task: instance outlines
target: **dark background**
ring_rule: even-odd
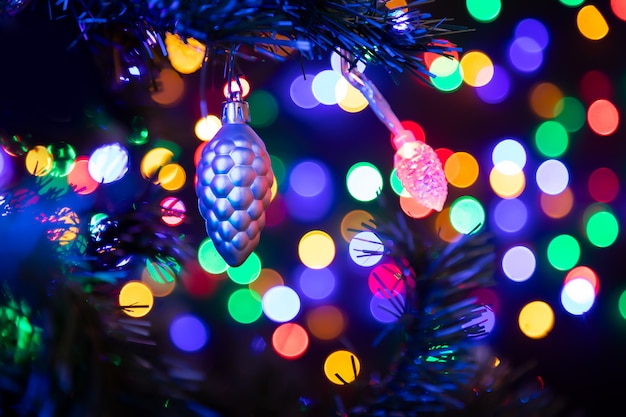
[[[425,86],[406,74],[389,75],[377,67],[367,71],[401,120],[410,119],[421,123],[431,146],[469,152],[478,160],[481,170],[477,183],[467,190],[451,190],[451,196],[469,193],[483,202],[488,213],[497,199],[487,183],[491,149],[501,138],[514,137],[526,144],[529,151],[528,173],[542,161],[533,144],[533,133],[540,120],[529,107],[528,95],[535,84],[544,81],[555,83],[567,95],[580,97],[580,79],[589,70],[601,70],[613,81],[612,100],[621,112],[626,98],[626,67],[622,54],[626,23],[614,17],[607,2],[595,2],[609,23],[610,31],[605,39],[593,42],[582,37],[576,27],[576,8],[567,8],[555,0],[547,1],[505,1],[500,17],[492,23],[476,23],[468,14],[463,1],[438,1],[422,6],[436,17],[454,17],[454,23],[469,26],[472,30],[449,37],[465,50],[482,49],[498,64],[508,68],[512,83],[510,95],[502,104],[484,104],[470,87],[464,85],[453,93],[444,93]],[[569,398],[572,410],[584,407],[590,417],[603,407],[619,407],[624,384],[626,337],[626,323],[617,311],[617,298],[624,289],[623,232],[613,246],[605,249],[594,248],[581,238],[581,264],[594,268],[600,279],[600,291],[592,310],[583,316],[572,316],[559,306],[562,275],[549,266],[543,249],[554,233],[570,233],[582,237],[582,212],[592,201],[587,191],[588,175],[601,165],[613,169],[622,181],[626,179],[624,123],[609,137],[597,136],[586,126],[570,136],[570,147],[562,159],[570,169],[575,202],[571,214],[556,222],[542,214],[538,202],[538,193],[529,173],[525,195],[532,219],[523,231],[511,237],[498,235],[499,251],[514,242],[527,242],[537,249],[537,272],[526,283],[512,283],[498,272],[499,311],[496,328],[490,338],[498,354],[514,363],[536,362],[536,373],[542,376],[547,385]],[[126,129],[135,115],[145,116],[152,135],[180,144],[184,162],[192,173],[192,154],[199,142],[193,135],[193,125],[200,115],[197,73],[186,77],[188,89],[182,102],[175,108],[158,108],[142,90],[142,84],[119,90],[106,71],[109,54],[104,48],[80,42],[68,50],[68,46],[76,37],[76,26],[70,17],[51,20],[43,3],[12,18],[0,19],[0,130],[5,133],[32,134],[34,141],[45,144],[57,141],[71,142],[82,155],[110,138],[94,134],[94,112],[103,114]],[[393,155],[388,132],[369,109],[351,115],[334,106],[303,110],[295,107],[288,97],[289,82],[302,71],[300,62],[241,63],[243,72],[253,86],[275,93],[281,114],[272,126],[257,129],[271,154],[280,156],[287,166],[302,158],[316,158],[328,164],[336,181],[336,202],[331,215],[315,225],[290,222],[265,232],[259,249],[265,266],[288,271],[298,263],[294,249],[300,236],[312,228],[335,227],[343,212],[356,208],[368,209],[372,203],[355,203],[343,190],[343,179],[348,168],[357,161],[372,161],[384,172],[391,172]],[[505,53],[517,22],[529,16],[544,22],[551,36],[542,67],[532,74],[520,74],[508,66]],[[535,299],[545,300],[555,309],[555,327],[547,338],[531,341],[518,330],[517,313],[527,303]],[[216,62],[210,74],[215,81],[208,88],[210,113],[219,113],[222,63]],[[204,237],[202,223],[192,213],[183,230],[198,242]],[[624,217],[625,196],[622,188],[612,206],[620,223]],[[307,74],[329,68],[329,60],[303,62]],[[195,210],[193,188],[188,185],[180,192],[188,201],[188,210]],[[345,268],[345,275],[356,274],[355,269]],[[428,219],[421,224],[432,233]],[[343,255],[346,249],[338,249],[338,258]]]

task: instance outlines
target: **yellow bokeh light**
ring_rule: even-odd
[[[157,175],[162,167],[170,163],[174,155],[172,151],[166,148],[160,147],[152,149],[145,154],[140,164],[140,171],[143,177],[156,183],[158,183]]]
[[[156,81],[157,86],[154,92],[151,93],[151,97],[153,101],[163,106],[173,106],[177,104],[183,96],[185,88],[185,84],[183,80],[177,72],[173,70],[165,68],[166,69],[162,69]]]
[[[385,5],[389,10],[401,7],[407,6],[407,4],[406,0],[390,0],[386,2],[385,1]]]
[[[139,281],[129,281],[121,288],[119,295],[119,305],[123,312],[129,316],[137,318],[147,315],[153,307],[154,297],[149,287],[145,284]]]
[[[165,44],[170,63],[174,69],[183,74],[190,74],[195,72],[201,68],[205,56],[206,46],[200,42],[193,38],[183,39],[178,35],[167,32],[165,38]]]
[[[330,354],[326,359],[324,363],[324,373],[330,381],[338,385],[344,385],[353,382],[357,377],[360,372],[360,360],[352,353],[345,350],[339,350]]]
[[[551,307],[543,301],[536,300],[526,304],[521,310],[518,317],[518,324],[520,329],[527,337],[535,339],[544,338],[552,329],[554,325],[554,313]]]
[[[241,91],[241,98],[245,97],[249,94],[250,90],[250,85],[248,81],[244,78],[240,76],[238,82],[234,80],[230,82],[230,92],[237,92]],[[229,87],[228,81],[224,86],[223,90],[223,94],[225,98],[229,98],[229,90],[228,85]]]
[[[314,230],[305,234],[300,240],[298,247],[298,254],[301,261],[305,266],[314,269],[321,269],[326,267],[334,260],[335,254],[335,245],[333,239],[325,232],[318,230]]]
[[[221,120],[215,115],[208,115],[208,116],[201,118],[196,122],[194,131],[197,138],[203,141],[209,141],[212,139],[222,126]]]
[[[563,95],[558,86],[548,82],[541,82],[532,88],[529,99],[531,108],[538,116],[548,119],[558,116],[563,111]]]
[[[271,193],[270,202],[273,201],[278,192],[278,182],[276,177],[274,174],[273,178],[273,182],[272,185],[270,189]]]
[[[494,68],[492,60],[484,52],[475,50],[464,54],[460,61],[464,81],[467,84],[474,87],[482,87],[489,83],[493,77],[494,73]]]
[[[337,83],[335,87],[335,93],[338,106],[345,111],[349,113],[356,113],[361,111],[367,107],[369,103],[363,94],[358,89],[351,85],[349,83],[345,78],[341,78]]]
[[[374,225],[372,224],[373,216],[368,212],[364,210],[354,210],[347,213],[343,218],[340,225],[341,233],[344,240],[349,243],[356,234],[362,231],[367,230],[364,224],[369,226],[375,229]]]
[[[36,145],[27,152],[25,162],[26,167],[29,173],[35,176],[45,176],[51,172],[53,164],[53,157],[46,147],[41,145]]]
[[[158,175],[158,181],[161,187],[166,190],[171,191],[175,191],[181,189],[184,185],[186,181],[186,172],[184,168],[179,164],[175,163],[171,163],[164,166],[159,170]]]
[[[450,184],[459,188],[466,188],[474,184],[479,175],[479,167],[475,158],[470,154],[466,152],[456,152],[447,159],[444,167],[444,171],[446,178]]]
[[[607,22],[595,5],[586,5],[579,10],[577,16],[577,25],[580,32],[583,36],[591,40],[599,40],[603,38],[608,34],[609,28]]]
[[[492,168],[489,178],[490,185],[495,194],[504,199],[510,199],[518,197],[524,191],[526,183],[525,173],[521,170],[514,173],[508,173],[511,171],[497,169],[499,164]]]

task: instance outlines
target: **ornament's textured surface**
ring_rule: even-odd
[[[250,126],[244,123],[226,123],[204,149],[197,167],[197,183],[196,190],[198,197],[199,210],[206,222],[207,233],[220,254],[229,265],[235,266],[241,265],[258,244],[265,221],[265,210],[269,205],[271,197],[271,187],[274,179],[269,156],[263,142]]]
[[[394,164],[399,179],[404,187],[415,200],[422,205],[429,208],[441,211],[446,200],[448,192],[447,187],[447,181],[440,161],[437,155],[431,147],[422,141],[414,140],[409,140],[400,142],[394,157]]]

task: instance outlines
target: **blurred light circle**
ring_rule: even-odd
[[[154,297],[164,297],[172,293],[176,285],[176,278],[180,270],[180,266],[174,262],[169,262],[159,259],[155,260],[146,260],[146,266],[143,270],[141,276],[141,281],[149,287]]]
[[[264,128],[272,125],[277,119],[279,112],[279,108],[277,100],[271,92],[264,90],[254,90],[247,99],[252,115],[249,124],[254,127]]]
[[[457,90],[462,85],[463,81],[462,70],[459,61],[456,59],[444,56],[440,56],[433,61],[429,69],[432,74],[434,74],[434,77],[430,76],[431,83],[439,90],[445,92],[451,92]]]
[[[554,195],[563,192],[569,183],[569,172],[566,166],[560,160],[550,159],[541,163],[536,172],[536,181],[539,188],[543,193]]]
[[[129,281],[121,288],[118,299],[121,310],[127,315],[134,318],[143,317],[147,315],[153,307],[154,301],[153,295],[149,287],[141,281]]]
[[[304,75],[300,75],[293,80],[290,86],[290,96],[293,102],[299,107],[305,109],[310,109],[315,107],[320,104],[320,102],[313,93],[313,80],[315,76],[312,74],[308,74]]]
[[[283,323],[275,329],[272,335],[272,345],[276,353],[282,357],[288,359],[296,359],[302,356],[309,346],[309,336],[305,329],[301,326],[295,323]]]
[[[335,254],[335,245],[333,239],[326,232],[319,230],[312,230],[303,235],[298,244],[298,254],[301,261],[305,266],[314,269],[319,269],[327,267],[334,260]]]
[[[160,88],[154,89],[151,95],[151,99],[162,106],[167,107],[172,107],[179,103],[185,91],[185,82],[177,72],[177,71],[167,68],[162,68],[159,73],[156,82],[158,82]]]
[[[495,224],[503,231],[509,233],[514,233],[520,231],[526,224],[528,217],[528,210],[525,203],[516,198],[511,199],[501,199],[496,205],[494,211],[494,216]]]
[[[336,84],[344,77],[339,73],[332,70],[323,70],[314,76],[311,87],[315,98],[322,104],[327,105],[332,105],[337,104],[336,89]]]
[[[232,318],[239,323],[244,324],[249,324],[257,321],[263,312],[261,299],[259,297],[255,292],[247,288],[242,288],[234,291],[228,298],[227,307],[229,313]]]
[[[313,197],[319,195],[324,189],[330,180],[327,168],[320,162],[312,160],[307,160],[298,163],[293,166],[289,175],[289,185],[298,194],[305,197]]]
[[[574,201],[573,194],[570,188],[566,187],[562,192],[554,195],[543,193],[540,194],[540,205],[545,215],[554,219],[559,219],[568,215],[571,211]]]
[[[202,117],[196,122],[194,131],[197,138],[203,141],[207,142],[211,140],[220,129],[222,127],[222,123],[220,119],[215,115],[207,115],[206,117]]]
[[[586,266],[578,266],[573,268],[567,273],[563,284],[566,285],[570,281],[574,279],[584,279],[588,281],[593,287],[596,295],[598,294],[600,282],[598,277],[595,271],[590,268]]]
[[[182,200],[176,197],[168,196],[161,200],[160,206],[161,210],[160,212],[162,221],[169,226],[177,226],[181,224],[185,220],[186,214],[186,207]]]
[[[72,145],[65,143],[55,143],[48,145],[47,149],[53,159],[52,169],[50,175],[58,177],[63,177],[67,176],[74,166],[76,158],[76,151]]]
[[[595,201],[603,203],[609,203],[615,199],[619,190],[619,180],[617,174],[609,168],[605,167],[600,167],[593,171],[588,180],[588,190],[591,196]]]
[[[471,196],[461,196],[452,203],[450,207],[450,221],[455,230],[463,234],[477,233],[477,231],[482,229],[485,223],[485,212],[481,203],[475,198]]]
[[[434,228],[435,232],[439,238],[448,243],[453,242],[461,238],[462,234],[457,231],[453,226],[451,222],[450,215],[450,207],[445,207],[441,212],[437,213]]]
[[[335,276],[331,270],[327,268],[319,269],[304,268],[299,277],[299,284],[301,292],[308,298],[316,300],[321,300],[326,298],[331,295],[335,287],[336,281]]]
[[[508,49],[508,56],[510,64],[518,71],[528,73],[533,72],[539,69],[543,62],[543,50],[536,40],[527,36],[515,37]]]
[[[158,172],[158,176],[157,176],[159,184],[163,189],[170,191],[175,191],[181,189],[184,185],[186,181],[186,172],[184,168],[179,164],[175,163],[169,163],[161,168]]]
[[[493,63],[488,55],[481,51],[473,50],[465,53],[460,61],[463,76],[463,80],[469,85],[475,87],[481,87],[490,82],[493,77],[494,71]]]
[[[576,22],[580,33],[585,37],[591,40],[599,40],[604,38],[609,32],[609,27],[604,17],[595,5],[586,5],[579,9]]]
[[[617,130],[619,123],[619,113],[616,107],[611,101],[604,99],[600,99],[593,102],[589,107],[587,111],[587,120],[590,127],[596,134],[603,136],[608,136],[612,134]]]
[[[145,154],[140,163],[140,171],[143,177],[156,183],[158,182],[157,176],[160,169],[164,166],[170,163],[174,155],[172,151],[163,147],[158,147],[152,149]]]
[[[340,350],[332,352],[325,360],[323,368],[325,374],[330,381],[338,385],[344,385],[355,381],[360,372],[360,361],[352,352],[345,350]]]
[[[330,56],[330,60],[331,68],[338,73],[342,73],[341,65],[343,58],[335,51],[333,51]],[[356,60],[356,70],[362,74],[366,69],[366,64],[360,60]],[[388,6],[389,3],[385,4]]]
[[[614,89],[612,85],[612,81],[606,73],[600,70],[594,69],[586,72],[581,78],[579,82],[579,87],[581,100],[589,104],[595,101],[603,99],[607,100],[611,98]]]
[[[587,237],[591,244],[597,247],[603,248],[611,246],[616,240],[619,233],[619,224],[614,214],[606,210],[599,210],[590,215],[586,215],[585,230]]]
[[[361,111],[369,105],[367,98],[356,88],[349,83],[345,78],[341,78],[337,83],[335,92],[338,106],[343,110],[349,113],[356,113]]]
[[[188,37],[184,39],[179,35],[166,32],[165,37],[165,45],[167,52],[167,57],[170,63],[175,70],[183,74],[190,74],[195,72],[201,68],[205,56],[206,46],[194,38]]]
[[[506,69],[498,65],[494,65],[493,70],[493,75],[490,81],[485,85],[474,88],[474,90],[479,99],[488,104],[497,104],[502,102],[509,96],[511,85],[510,77]]]
[[[253,290],[260,298],[264,295],[266,291],[275,286],[284,285],[284,280],[280,273],[274,269],[268,268],[262,268],[258,278],[248,284],[249,289]]]
[[[479,174],[479,167],[475,158],[470,154],[466,152],[456,152],[447,159],[444,168],[444,173],[449,183],[458,188],[466,188],[474,184]]]
[[[477,21],[483,23],[488,23],[493,21],[497,19],[500,14],[502,7],[501,0],[466,0],[466,7],[471,17]]]
[[[537,84],[532,88],[529,99],[532,110],[539,116],[545,119],[552,119],[562,112],[562,102],[563,94],[558,86],[552,83],[546,82],[542,82]]]
[[[405,285],[402,273],[396,265],[392,263],[385,263],[377,266],[368,274],[368,286],[371,293],[380,298],[389,298],[397,294],[404,294],[405,290]]]
[[[413,198],[409,196],[405,196],[401,195],[399,198],[400,206],[403,212],[408,216],[412,218],[419,219],[424,218],[431,214],[434,210],[420,204]]]
[[[547,249],[547,257],[549,262],[555,269],[563,271],[573,268],[579,260],[581,251],[578,241],[572,236],[568,234],[561,234],[550,240]]]
[[[569,146],[569,138],[568,133],[564,127],[559,122],[552,120],[548,120],[541,123],[535,131],[535,143],[540,153],[544,156],[551,158],[562,156]]]
[[[266,291],[262,298],[262,310],[266,317],[275,322],[283,323],[294,319],[300,311],[301,307],[301,302],[299,296],[292,288],[282,285],[284,286],[274,286]]]
[[[223,89],[223,96],[228,99],[231,93],[241,92],[241,97],[243,98],[247,97],[250,92],[250,84],[245,78],[241,77],[237,77],[237,80],[232,80],[230,83],[226,82]]]
[[[536,259],[532,250],[525,246],[514,246],[506,251],[502,258],[502,269],[506,276],[513,281],[518,282],[523,282],[529,279],[535,271],[536,265]]]
[[[626,21],[626,2],[623,0],[611,0],[610,2],[612,11],[616,17],[624,21]]]
[[[45,146],[37,145],[27,151],[25,161],[26,168],[31,175],[38,176],[43,176],[47,175],[51,172],[53,164],[53,157]]]
[[[171,342],[180,350],[186,352],[195,352],[203,348],[209,340],[209,330],[206,324],[199,318],[192,314],[181,314],[176,317],[170,322],[169,329],[169,334]]]
[[[344,315],[339,308],[331,305],[322,305],[311,310],[307,313],[306,320],[307,327],[313,336],[321,340],[330,340],[338,338],[343,332],[345,328],[346,322]]]
[[[547,29],[545,25],[540,21],[536,19],[532,18],[526,18],[519,21],[515,26],[514,36],[517,38],[527,36],[525,37],[530,37],[535,40],[542,49],[546,48],[549,42],[550,37]]]
[[[561,109],[560,113],[556,115],[554,120],[558,122],[569,132],[577,132],[583,127],[586,121],[586,110],[580,100],[574,97],[563,97],[557,105],[557,108]]]
[[[213,241],[207,237],[200,244],[198,248],[198,253],[197,255],[200,266],[206,271],[213,274],[219,274],[225,272],[229,267],[229,266],[218,252]]]
[[[583,278],[576,278],[565,283],[561,292],[561,303],[565,310],[574,315],[581,315],[589,311],[595,302],[595,291],[591,283],[587,280]]]
[[[347,213],[343,218],[340,226],[343,239],[348,243],[350,243],[353,237],[357,234],[369,228],[375,229],[375,225],[372,223],[373,217],[370,213],[364,210],[358,209],[357,210],[353,210]]]
[[[403,307],[405,304],[405,298],[399,293],[394,291],[387,297],[380,297],[374,294],[370,297],[370,312],[372,316],[377,322],[384,323],[392,323],[399,320],[403,313]]]
[[[508,175],[515,174],[525,167],[527,159],[526,151],[523,145],[518,141],[512,138],[508,138],[502,140],[497,143],[492,152],[492,161],[494,166],[499,166],[499,169]],[[500,164],[505,162],[511,162],[514,164]]]
[[[346,180],[348,191],[353,198],[359,201],[371,201],[377,198],[383,187],[383,178],[380,172],[376,166],[367,162],[360,162],[351,166],[347,173]]]
[[[66,177],[68,184],[74,192],[81,195],[85,195],[93,193],[98,188],[99,184],[95,179],[93,179],[89,173],[88,167],[89,161],[89,157],[85,156],[81,156],[76,158],[73,168]]]
[[[381,240],[375,233],[368,231],[364,231],[358,233],[351,238],[349,245],[349,253],[350,257],[357,265],[365,267],[373,266],[381,260],[384,253],[384,246]]]
[[[554,313],[551,307],[544,301],[537,300],[528,303],[521,309],[518,318],[518,324],[521,331],[528,337],[534,339],[540,339],[546,337],[552,329],[554,325]]]
[[[226,270],[228,277],[234,282],[241,285],[249,284],[254,281],[259,277],[262,267],[260,257],[253,251],[244,261],[241,265],[235,267],[231,266]]]
[[[118,143],[104,145],[93,151],[89,159],[88,166],[89,173],[93,179],[99,183],[104,184],[110,183],[119,180],[127,173],[129,166],[129,154],[127,149]]]

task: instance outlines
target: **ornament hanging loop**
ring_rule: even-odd
[[[348,52],[344,50],[340,50],[341,62],[341,72],[344,78],[354,87],[362,93],[367,100],[371,108],[385,126],[390,130],[394,137],[400,135],[404,130],[398,118],[391,108],[388,102],[382,95],[374,84],[362,73],[358,69],[353,56]]]

